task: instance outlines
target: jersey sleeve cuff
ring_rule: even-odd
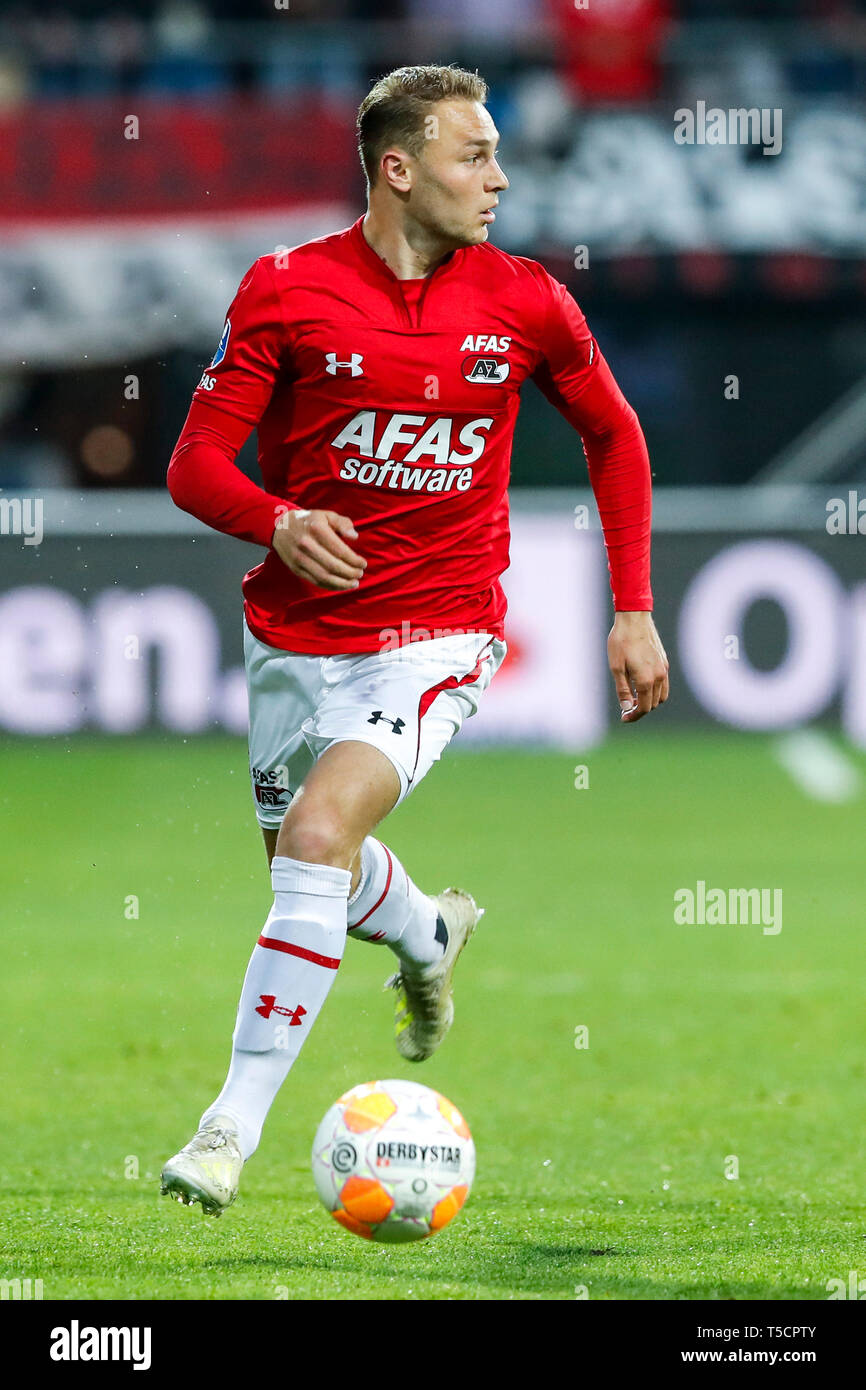
[[[648,590],[642,593],[633,595],[627,594],[614,597],[614,612],[626,612],[653,611],[653,597],[651,591]]]
[[[281,518],[286,516],[290,511],[301,510],[298,504],[286,501],[270,494],[265,494],[262,503],[260,512],[255,519],[255,541],[265,547],[270,549],[275,529],[280,523]]]

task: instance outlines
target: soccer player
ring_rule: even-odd
[[[499,197],[507,188],[483,79],[456,67],[421,66],[397,69],[371,87],[358,112],[359,148],[369,187],[368,211],[348,229],[257,260],[239,284],[214,360],[203,375],[169,466],[168,485],[175,503],[216,529],[267,548],[267,556],[243,580],[252,786],[271,869],[274,900],[243,979],[228,1078],[188,1144],[164,1166],[161,1191],[217,1215],[235,1199],[242,1165],[256,1149],[266,1115],[325,1002],[349,936],[387,945],[396,956],[396,1045],[403,1059],[422,1062],[439,1047],[453,1021],[452,978],[456,962],[481,914],[470,894],[452,888],[427,896],[373,830],[417,786],[477,704],[504,658],[502,574],[508,564],[508,465],[522,382],[529,376],[581,434],[606,545],[616,612],[607,650],[625,723],[638,720],[668,698],[668,663],[650,612],[650,467],[642,431],[571,295],[536,262],[504,253],[487,242]],[[245,478],[234,460],[254,426],[264,489]]]

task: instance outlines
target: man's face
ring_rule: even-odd
[[[454,99],[436,103],[427,122],[427,137],[422,157],[408,161],[413,177],[407,209],[417,223],[454,247],[475,245],[487,241],[499,193],[508,188],[508,181],[497,162],[498,132],[487,110],[481,103]]]

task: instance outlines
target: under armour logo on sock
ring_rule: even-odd
[[[287,1017],[291,1020],[289,1026],[301,1026],[303,1016],[308,1012],[300,1003],[295,1009],[290,1009],[277,1005],[275,996],[260,995],[261,1003],[254,1011],[267,1020],[272,1013]]]
[[[372,717],[368,719],[368,722],[375,725],[381,720],[392,725],[392,732],[395,734],[401,734],[402,730],[405,726],[405,722],[400,718],[393,720],[388,719],[381,710],[377,710],[372,713]]]
[[[447,948],[449,937],[446,925],[441,914],[437,914],[436,926],[434,935],[434,939],[443,945],[443,953]]]

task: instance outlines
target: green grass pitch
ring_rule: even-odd
[[[3,826],[3,1156],[0,1174],[0,1277],[42,1278],[45,1299],[575,1299],[827,1299],[827,1280],[866,1270],[862,1129],[864,1087],[862,802],[833,807],[808,800],[777,765],[765,738],[673,734],[644,726],[616,731],[605,747],[580,756],[451,751],[381,832],[425,889],[465,884],[488,911],[456,974],[456,1023],[440,1054],[419,1068],[402,1062],[392,1044],[392,997],[380,989],[393,959],[385,947],[351,942],[326,1008],[277,1101],[235,1207],[214,1221],[157,1196],[160,1164],[183,1143],[224,1079],[240,979],[270,901],[265,859],[251,810],[244,747],[238,740],[9,743],[1,754]],[[326,1108],[351,1084],[398,1075],[441,1089],[467,1115],[478,1149],[478,1177],[463,1214],[433,1240],[402,1248],[376,1246],[343,1232],[318,1204],[308,1164],[313,1131]],[[783,931],[772,936],[757,926],[676,925],[672,895],[702,879],[710,886],[783,889]],[[589,767],[589,788],[574,789],[575,762]],[[588,1047],[575,1047],[577,1028],[588,1029]]]

